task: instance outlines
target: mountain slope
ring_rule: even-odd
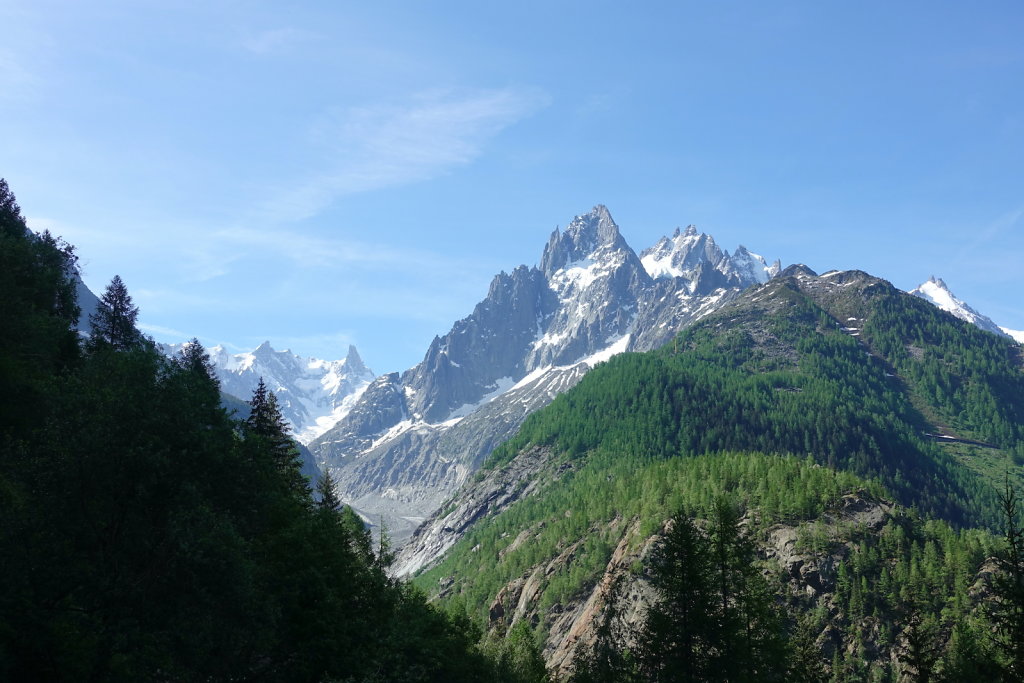
[[[1019,347],[942,314],[929,304],[896,290],[889,283],[856,271],[818,276],[804,267],[793,267],[683,332],[674,343],[652,354],[630,354],[616,358],[525,422],[516,436],[496,450],[487,467],[500,470],[537,447],[550,450],[555,463],[600,457],[648,460],[733,450],[806,454],[822,463],[883,482],[900,501],[959,524],[991,523],[997,518],[993,494],[1006,466],[1019,475],[1013,460],[1024,460],[1024,375]],[[420,529],[399,557],[399,570],[408,572],[434,561],[465,533],[467,507],[459,503],[462,493]],[[469,498],[487,501],[489,493],[481,490]],[[500,512],[490,508],[468,516]]]
[[[665,519],[683,505],[699,516],[721,495],[746,510],[763,558],[777,563],[764,571],[791,583],[793,609],[814,613],[820,649],[852,668],[845,680],[858,680],[866,661],[891,673],[901,652],[892,637],[906,629],[906,595],[921,590],[928,619],[943,620],[944,628],[974,619],[990,536],[917,519],[916,515],[946,520],[956,526],[997,525],[999,516],[995,492],[1007,470],[1019,484],[1024,450],[1024,370],[1019,346],[941,313],[935,307],[860,271],[832,272],[819,276],[797,265],[692,326],[656,352],[617,355],[525,421],[516,436],[497,449],[480,473],[420,528],[398,557],[398,571],[426,570],[415,580],[426,590],[457,600],[500,630],[523,618],[538,625],[549,663],[565,672],[577,642],[593,642],[603,604],[616,603],[624,623],[635,625],[644,608],[643,549],[655,541]],[[916,513],[899,512],[892,503],[914,506]]]
[[[599,206],[552,233],[537,267],[522,266],[494,277],[486,297],[444,337],[434,338],[422,362],[404,373],[381,376],[336,426],[309,444],[322,468],[329,469],[338,481],[342,497],[369,516],[389,515],[395,536],[399,541],[472,473],[496,445],[513,433],[527,415],[576,383],[594,365],[622,351],[655,349],[679,330],[736,297],[746,287],[763,281],[779,270],[741,247],[733,257],[719,249],[710,236],[699,234],[692,228],[660,241],[640,257],[627,245],[606,207]]]

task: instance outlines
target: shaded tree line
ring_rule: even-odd
[[[208,356],[196,339],[175,358],[164,358],[135,326],[138,311],[119,276],[107,288],[84,342],[75,329],[78,310],[74,298],[75,254],[71,246],[52,236],[29,231],[8,185],[0,180],[0,420],[0,679],[15,681],[261,680],[270,681],[503,680],[477,644],[480,634],[466,618],[435,609],[417,590],[389,578],[362,522],[336,499],[330,480],[320,482],[316,498],[299,470],[299,456],[272,395],[261,383],[251,400],[248,418],[239,422],[226,414]]]

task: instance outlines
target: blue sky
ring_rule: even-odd
[[[932,274],[943,277],[956,294],[1006,327],[1024,330],[1024,40],[1024,8],[1014,2],[795,2],[647,3],[573,2],[301,3],[301,8],[266,2],[7,2],[0,3],[0,167],[34,228],[48,228],[79,246],[87,283],[98,292],[119,273],[141,307],[144,328],[162,342],[192,337],[242,350],[264,341],[304,354],[335,359],[353,342],[376,372],[401,370],[418,362],[432,337],[472,311],[495,272],[537,262],[550,231],[598,203],[607,204],[627,240],[638,252],[678,226],[694,223],[730,251],[740,243],[770,259],[805,263],[818,270],[859,267],[909,290]]]

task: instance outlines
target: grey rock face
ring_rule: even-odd
[[[81,279],[77,273],[74,277],[74,281],[76,292],[76,299],[80,310],[77,327],[80,333],[89,334],[92,328],[89,320],[91,315],[95,314],[100,302],[98,297],[89,289]]]
[[[401,375],[377,379],[336,426],[309,444],[319,464],[338,479],[340,496],[368,517],[388,516],[394,540],[399,543],[475,471],[494,447],[514,433],[529,413],[547,404],[559,393],[574,385],[588,369],[619,351],[652,349],[666,342],[682,328],[730,301],[746,286],[764,281],[780,269],[742,247],[732,256],[694,228],[662,240],[639,256],[627,245],[606,207],[598,206],[551,235],[537,267],[520,266],[493,279],[486,297],[445,335],[434,339],[421,362]]]

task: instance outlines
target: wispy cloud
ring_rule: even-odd
[[[213,267],[219,255],[234,250],[233,259],[240,258],[244,250],[254,254],[271,254],[277,257],[284,257],[304,268],[341,268],[375,270],[401,269],[423,273],[441,272],[446,274],[478,265],[479,259],[458,259],[439,253],[414,249],[402,249],[384,244],[364,242],[347,238],[328,238],[270,229],[242,228],[231,228],[216,231],[209,236],[206,253]]]
[[[502,130],[547,104],[547,96],[535,90],[506,88],[468,93],[438,92],[421,95],[405,105],[383,105],[352,108],[332,113],[314,127],[313,142],[319,147],[329,149],[334,161],[316,175],[300,181],[265,208],[273,220],[300,219],[315,215],[341,196],[430,179],[453,168],[471,163],[482,154],[487,142]]]
[[[241,45],[244,49],[254,54],[263,55],[285,52],[304,43],[317,39],[318,35],[310,31],[288,27],[252,32],[241,39]]]
[[[984,225],[974,226],[963,232],[971,236],[970,242],[965,243],[956,255],[956,260],[970,260],[979,259],[980,263],[1002,259],[1018,259],[1020,255],[1020,241],[1006,239],[1007,235],[1019,234],[1021,224],[1024,219],[1024,207],[1018,207],[1003,213]],[[1010,268],[1008,272],[1012,273],[1016,277],[1017,268]],[[999,249],[993,249],[997,244]],[[986,268],[982,265],[982,272]]]
[[[157,335],[179,339],[183,339],[187,337],[187,333],[169,327],[158,325],[140,323],[136,326],[142,331],[153,335]]]

